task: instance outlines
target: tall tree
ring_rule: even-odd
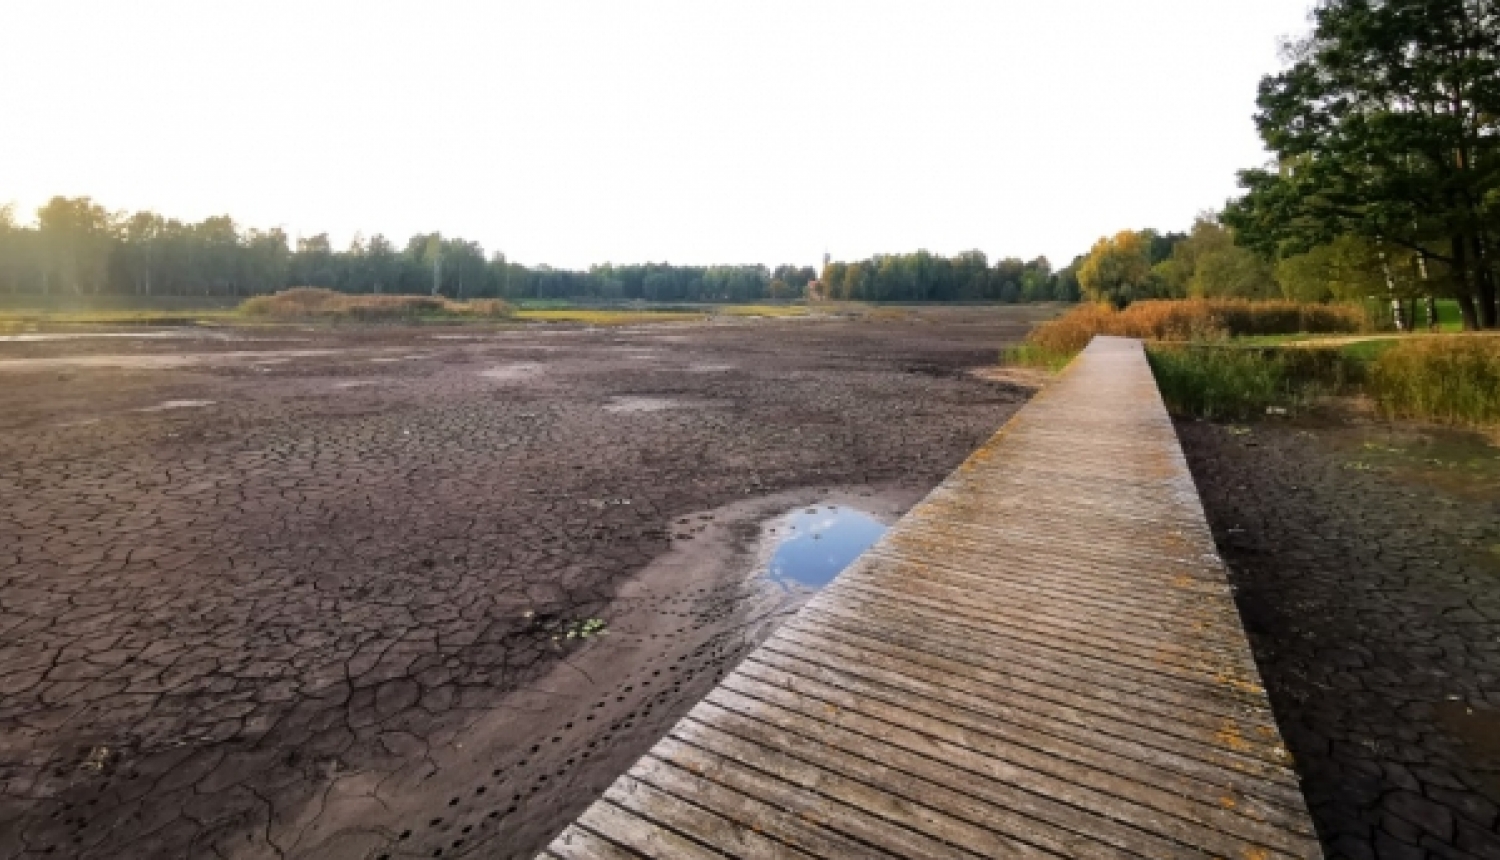
[[[113,220],[107,211],[87,197],[69,198],[59,196],[53,198],[37,211],[38,232],[43,254],[43,292],[50,292],[54,286],[78,294],[100,292],[104,286],[112,244]]]
[[[1127,230],[1097,241],[1077,272],[1078,281],[1085,295],[1092,301],[1107,301],[1122,308],[1135,300],[1154,297],[1155,293],[1149,254],[1150,238],[1146,233]]]
[[[1447,268],[1468,327],[1494,327],[1497,321],[1495,203],[1500,186],[1500,5],[1493,0],[1323,0],[1315,11],[1311,36],[1288,47],[1289,67],[1261,81],[1256,121],[1262,137],[1278,159],[1277,168],[1242,171],[1241,181],[1248,193],[1225,212],[1225,219],[1264,250],[1283,255],[1298,254],[1352,232],[1382,246],[1396,246],[1419,254],[1426,262]]]

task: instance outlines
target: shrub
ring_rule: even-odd
[[[426,318],[472,318],[495,319],[509,317],[512,312],[509,304],[497,299],[483,299],[460,302],[432,296],[346,294],[323,288],[300,287],[246,300],[239,309],[242,314],[281,319],[343,319],[364,322],[399,321]]]
[[[1234,336],[1309,333],[1353,333],[1370,328],[1365,310],[1355,305],[1322,305],[1283,301],[1255,302],[1235,299],[1153,300],[1135,302],[1121,311],[1108,304],[1083,304],[1061,317],[1037,326],[1027,340],[1044,355],[1077,354],[1096,335],[1117,335],[1153,341],[1183,341],[1218,340]]]
[[[1434,336],[1404,341],[1382,353],[1375,361],[1367,389],[1382,413],[1390,417],[1407,417],[1463,424],[1482,424],[1500,422],[1500,338],[1480,336]]]

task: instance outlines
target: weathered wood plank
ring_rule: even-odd
[[[1180,448],[1138,343],[1102,337],[857,562],[750,656],[549,848],[548,857],[973,857],[1308,858],[1321,856]]]

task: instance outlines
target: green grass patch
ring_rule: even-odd
[[[1382,338],[1352,342],[1336,347],[1342,354],[1352,359],[1367,363],[1373,362],[1400,343],[1399,338]]]
[[[808,307],[801,305],[762,304],[747,304],[745,305],[729,305],[715,308],[716,313],[729,316],[787,317],[804,316],[809,313]]]
[[[1037,368],[1060,372],[1076,355],[1075,351],[1053,349],[1034,343],[1025,342],[1006,348],[1000,354],[1001,365]]]

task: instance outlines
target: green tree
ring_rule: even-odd
[[[247,290],[253,294],[272,292],[286,287],[290,270],[291,254],[286,235],[279,227],[268,230],[249,230],[245,237],[245,277]]]
[[[1136,300],[1153,297],[1155,293],[1149,254],[1149,236],[1141,232],[1124,230],[1111,237],[1100,238],[1094,245],[1078,270],[1077,277],[1084,294],[1092,301],[1109,302],[1121,308]]]
[[[99,293],[104,286],[112,247],[114,227],[112,216],[88,197],[68,198],[59,196],[53,198],[37,211],[38,234],[43,254],[42,289],[46,294],[54,287],[68,290],[76,294]]]
[[[1395,293],[1398,298],[1413,299],[1428,292],[1432,286],[1421,275],[1421,264],[1413,253],[1393,249],[1384,251],[1375,243],[1349,234],[1300,254],[1284,258],[1276,264],[1277,279],[1286,297],[1300,301],[1359,300]]]
[[[1224,213],[1246,240],[1277,256],[1293,256],[1351,233],[1379,245],[1402,247],[1447,270],[1441,281],[1451,285],[1469,328],[1495,326],[1497,318],[1494,260],[1496,232],[1494,205],[1500,178],[1500,12],[1493,0],[1323,0],[1313,12],[1314,32],[1289,48],[1289,67],[1261,81],[1256,120],[1261,135],[1278,160],[1277,168],[1242,171],[1240,180],[1247,193]]]
[[[1280,294],[1271,264],[1250,250],[1237,244],[1232,230],[1220,224],[1214,215],[1207,213],[1198,215],[1190,233],[1174,242],[1169,256],[1152,267],[1162,295],[1169,297],[1231,297],[1253,299],[1273,298]]]

